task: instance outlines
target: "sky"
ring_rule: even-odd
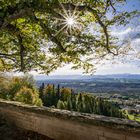
[[[135,74],[140,74],[140,59],[133,59],[133,55],[131,60],[131,58],[124,58],[124,59],[123,63],[118,60],[113,63],[113,61],[105,61],[103,65],[98,65],[96,70],[95,74],[103,75],[108,74],[122,74],[126,73]],[[131,39],[131,46],[132,44],[134,48],[139,49],[140,49],[140,19],[136,18],[130,24],[125,27],[120,27],[118,28],[114,27],[112,31],[113,36],[114,35],[116,35],[121,39],[119,40],[126,39]],[[50,74],[53,75],[76,75],[83,74],[84,71],[81,69],[75,70],[71,70],[71,65],[67,65],[62,68],[59,68],[55,71]],[[127,0],[126,3],[126,5],[122,7],[118,6],[118,9],[119,11],[123,9],[123,10],[130,11],[136,10],[136,9],[140,11],[140,0]]]

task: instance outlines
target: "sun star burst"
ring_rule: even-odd
[[[70,17],[66,19],[67,24],[71,26],[74,24],[75,24],[75,22],[74,18]]]
[[[64,31],[67,32],[71,34],[74,33],[82,27],[80,21],[79,23],[80,19],[79,14],[81,14],[77,11],[77,7],[76,6],[74,10],[73,10],[68,9],[67,11],[61,3],[62,10],[61,8],[61,13],[58,13],[63,17],[61,18],[57,18],[58,22],[59,22],[58,25],[62,27],[61,28],[56,34],[57,36],[60,32]]]

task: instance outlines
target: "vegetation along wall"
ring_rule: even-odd
[[[18,126],[25,129],[34,131],[47,136],[55,140],[140,140],[140,124],[136,122],[110,117],[100,116],[98,115],[84,114],[62,110],[56,109],[51,108],[30,106],[26,105],[16,102],[0,100],[0,115],[2,115],[7,119],[14,123]]]

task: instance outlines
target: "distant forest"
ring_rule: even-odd
[[[123,116],[123,115],[117,104],[115,103],[110,102],[100,97],[95,96],[85,93],[74,93],[73,89],[64,87],[60,88],[59,84],[56,88],[54,85],[49,84],[45,86],[44,83],[40,86],[39,91],[41,100],[42,99],[44,107],[45,106],[50,107],[54,107],[59,109],[63,109],[72,111],[76,111],[86,113],[91,113],[108,116],[114,117],[118,117],[122,118]]]

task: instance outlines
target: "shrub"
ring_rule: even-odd
[[[10,100],[14,100],[13,99],[16,93],[20,90],[22,86],[26,86],[23,84],[22,78],[20,77],[11,77],[13,78],[9,79],[9,83],[10,82],[8,94],[9,94]]]
[[[4,74],[4,76],[0,74],[0,98],[6,99],[9,100],[14,100],[22,102],[29,104],[38,105],[36,106],[41,106],[42,104],[42,102],[40,98],[39,97],[38,91],[36,87],[35,88],[35,83],[33,77],[29,76],[31,75],[26,75],[21,77],[15,76],[16,77],[6,76]]]
[[[19,90],[20,91],[16,93],[14,99],[16,101],[22,102],[28,104],[37,105],[38,106],[42,106],[42,102],[40,98],[39,97],[38,93],[34,90],[27,87],[23,87]]]
[[[8,95],[10,83],[7,77],[6,76],[2,76],[0,73],[0,98],[7,99],[9,99]]]
[[[63,101],[59,100],[57,104],[57,108],[60,109],[65,109],[65,106]]]

